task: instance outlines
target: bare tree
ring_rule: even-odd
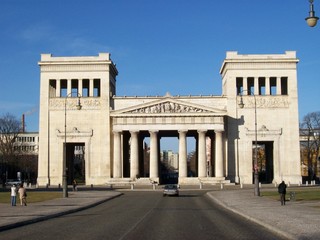
[[[307,156],[308,175],[310,180],[314,180],[316,177],[317,166],[317,162],[319,158],[320,138],[320,111],[309,113],[305,116],[304,115],[303,121],[300,125],[300,135],[303,139],[302,143],[302,147]]]
[[[0,145],[1,167],[1,173],[2,181],[7,170],[8,164],[14,164],[16,158],[19,153],[17,151],[15,147],[15,145],[16,139],[20,131],[20,122],[12,115],[8,113],[7,113],[0,118]]]

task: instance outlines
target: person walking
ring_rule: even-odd
[[[16,199],[17,193],[17,189],[15,184],[13,184],[11,188],[11,206],[16,206]]]
[[[278,191],[280,195],[280,197],[281,205],[285,205],[285,200],[286,202],[285,198],[286,192],[286,187],[287,187],[284,181],[282,181],[279,185],[278,187]]]
[[[77,191],[77,183],[75,179],[73,181],[73,191]]]
[[[18,190],[20,201],[21,207],[22,205],[27,206],[27,201],[26,199],[27,195],[26,190],[23,186],[23,184],[21,184],[19,190]]]

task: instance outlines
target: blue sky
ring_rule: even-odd
[[[287,50],[295,50],[300,61],[298,66],[299,104],[300,119],[309,112],[319,111],[320,69],[320,25],[314,28],[308,27],[304,19],[309,13],[309,0],[214,0],[202,0],[196,1],[184,0],[33,0],[0,0],[0,35],[0,115],[11,113],[20,119],[22,113],[26,114],[27,131],[38,131],[39,99],[39,69],[38,62],[42,53],[50,53],[56,56],[79,56],[83,55],[96,56],[100,52],[110,52],[113,60],[117,65],[119,73],[117,80],[117,96],[125,96],[165,95],[167,91],[174,95],[210,95],[221,95],[221,78],[219,70],[227,51],[237,51],[241,54],[264,54],[283,53]],[[320,16],[320,0],[315,0],[315,13]]]

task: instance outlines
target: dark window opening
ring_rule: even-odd
[[[259,95],[266,95],[266,81],[265,77],[259,77],[258,81],[259,87],[258,85],[259,89]]]
[[[60,81],[60,96],[63,97],[67,97],[67,80],[65,79],[61,80]]]
[[[76,79],[72,79],[71,82],[71,96],[74,97],[78,97],[79,93],[78,86],[78,80]]]
[[[287,77],[281,77],[281,95],[288,95],[288,81]]]
[[[277,91],[276,78],[277,77],[271,77],[270,80],[270,95],[275,95],[277,94],[276,89]]]
[[[82,91],[82,97],[89,97],[89,87],[90,89],[89,83],[89,79],[83,79],[82,82],[82,88],[83,86]]]
[[[254,94],[254,79],[253,77],[249,77],[247,80],[248,94],[246,95],[250,95]]]
[[[242,93],[243,89],[243,78],[238,77],[237,76],[236,81],[237,95],[240,95]]]
[[[50,80],[49,81],[49,98],[53,98],[56,97],[56,90],[57,86],[55,85],[57,85],[56,80],[52,79]]]
[[[93,94],[94,97],[100,97],[101,92],[100,83],[100,79],[94,79]]]

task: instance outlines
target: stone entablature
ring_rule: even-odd
[[[113,117],[113,130],[117,131],[130,130],[172,130],[189,129],[193,130],[196,129],[207,129],[205,130],[212,129],[217,130],[224,131],[224,117],[220,116],[210,117],[183,117],[178,117]]]

